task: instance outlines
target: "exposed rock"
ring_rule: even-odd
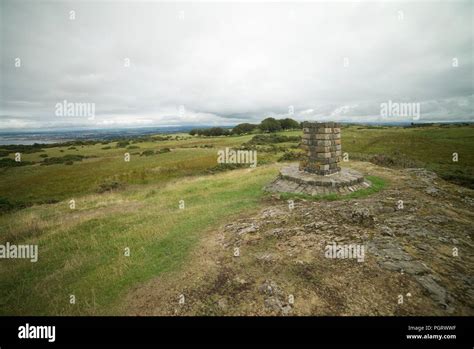
[[[393,260],[398,261],[409,261],[413,259],[410,254],[406,253],[396,241],[390,238],[386,238],[382,239],[374,239],[369,245],[369,251],[375,255],[385,259]]]
[[[425,192],[430,195],[434,196],[438,196],[439,190],[434,187],[430,187],[426,188]]]
[[[278,237],[284,235],[285,232],[284,229],[280,228],[277,228],[273,229],[267,232],[266,235],[274,236]]]
[[[260,253],[256,255],[256,259],[260,261],[260,262],[269,263],[274,262],[276,259],[275,255],[271,253]]]
[[[278,208],[275,208],[271,207],[262,211],[261,216],[262,219],[277,217],[283,215],[284,215],[288,212],[286,212]]]
[[[422,227],[412,227],[408,229],[407,228],[406,232],[409,236],[414,237],[422,237],[424,238],[429,236],[433,234],[427,229]]]
[[[204,256],[215,259],[216,270],[224,270],[228,278],[202,286],[198,281],[191,282],[188,277],[183,281],[184,285],[195,285],[194,294],[189,290],[187,299],[195,302],[185,302],[190,315],[201,314],[208,304],[198,300],[225,298],[217,304],[220,312],[231,315],[277,314],[282,315],[395,315],[402,310],[404,315],[448,315],[472,316],[474,312],[474,279],[472,272],[474,265],[474,209],[474,191],[447,183],[424,169],[401,170],[381,168],[365,164],[355,169],[369,173],[390,180],[390,186],[377,193],[358,199],[327,201],[311,201],[295,200],[295,209],[289,210],[287,201],[274,197],[263,200],[264,208],[226,225],[216,233],[223,241],[216,251]],[[325,258],[324,247],[335,242],[343,244],[357,243],[366,246],[364,263],[352,263],[347,260],[333,260]],[[393,295],[411,293],[410,306],[399,307]],[[160,281],[151,292],[156,296],[171,291]],[[151,308],[148,297],[143,303],[143,309],[162,309],[171,302],[163,301]],[[235,246],[241,246],[244,258],[234,259],[231,252]],[[297,292],[298,302],[290,305],[285,291]],[[452,257],[452,247],[459,248],[459,257]],[[403,200],[405,208],[397,209],[397,200]],[[204,276],[209,273],[209,269],[203,269]],[[211,304],[211,312],[217,305]],[[263,283],[262,275],[267,279]]]
[[[395,234],[393,233],[393,229],[392,229],[387,226],[381,226],[380,228],[382,235],[388,236],[395,237]]]
[[[259,288],[260,293],[265,295],[264,303],[266,307],[273,311],[283,315],[287,315],[291,312],[292,308],[284,299],[284,294],[277,284],[271,280],[266,280]]]
[[[428,170],[424,168],[409,168],[404,171],[414,175],[420,179],[425,182],[431,182],[437,179],[438,177],[436,173]]]
[[[436,302],[443,313],[449,313],[456,305],[452,302],[464,302],[473,296],[471,281],[463,272],[463,263],[471,261],[450,258],[451,254],[446,249],[455,245],[470,249],[474,248],[471,242],[474,231],[468,224],[467,207],[463,202],[461,195],[453,196],[461,208],[457,217],[448,213],[457,209],[451,201],[446,203],[448,190],[439,188],[435,175],[423,170],[416,169],[409,173],[415,177],[410,181],[415,189],[413,193],[406,191],[405,181],[398,187],[393,186],[385,192],[372,199],[316,202],[295,200],[297,204],[293,210],[289,210],[286,202],[265,209],[251,221],[240,222],[240,229],[233,226],[228,230],[246,232],[242,235],[234,234],[239,240],[235,243],[248,244],[247,237],[277,238],[276,244],[265,245],[265,249],[254,255],[260,266],[270,262],[273,268],[288,259],[299,268],[311,268],[312,259],[324,255],[324,245],[335,242],[341,244],[357,241],[367,246],[366,253],[369,261],[372,257],[382,270],[405,275],[402,280],[410,280],[417,283],[426,290],[425,297],[431,302]],[[278,276],[275,276],[277,280],[268,280],[258,288],[260,293],[264,295],[264,307],[279,314],[285,314],[296,310],[287,304],[282,291],[277,284]],[[404,200],[405,209],[397,209],[397,202],[400,198]],[[452,283],[457,285],[456,297],[451,296]],[[435,205],[430,197],[439,194]],[[446,275],[451,275],[449,284],[446,280]],[[302,280],[312,281],[310,277]],[[463,300],[459,299],[459,291]]]
[[[364,207],[365,208],[356,208],[352,210],[351,215],[353,222],[360,224],[364,226],[373,226],[375,221],[375,217],[374,216],[370,214],[369,209]]]
[[[424,243],[417,243],[416,245],[418,249],[424,251],[428,251],[430,250],[430,246]]]
[[[234,280],[236,284],[241,285],[245,285],[249,283],[244,279],[237,276]]]
[[[322,221],[316,221],[304,225],[303,227],[306,229],[316,230],[324,226],[325,226],[326,223]]]
[[[282,292],[277,284],[271,280],[267,280],[259,287],[259,291],[264,294],[269,296],[280,295],[282,294]]]
[[[426,267],[421,264],[420,262],[414,261],[409,261],[400,260],[396,261],[382,261],[380,262],[381,266],[387,269],[395,271],[404,272],[408,274],[415,275],[426,273],[428,271]]]
[[[446,290],[437,283],[436,282],[431,275],[424,275],[422,276],[417,276],[416,278],[417,280],[425,289],[435,301],[447,308],[448,306],[446,302]]]
[[[443,224],[448,222],[450,220],[446,217],[441,215],[438,215],[434,216],[430,216],[426,217],[427,221],[434,224]]]
[[[218,302],[218,306],[221,310],[225,311],[227,308],[228,304],[226,299],[224,298],[220,298]]]
[[[270,309],[277,312],[280,312],[283,306],[279,299],[276,297],[269,297],[264,300],[265,306]]]
[[[264,300],[264,303],[266,307],[282,315],[289,315],[291,312],[292,308],[289,304],[284,304],[279,298],[275,297],[269,297]]]
[[[251,233],[253,233],[257,231],[257,226],[254,224],[250,224],[250,225],[239,230],[238,233],[240,235]]]

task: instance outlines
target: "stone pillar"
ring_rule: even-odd
[[[303,122],[303,128],[302,147],[305,151],[306,157],[300,163],[300,170],[320,175],[328,175],[336,173],[340,171],[339,163],[341,160],[341,145],[340,124],[333,122]]]

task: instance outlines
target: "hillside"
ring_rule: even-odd
[[[268,198],[257,211],[227,223],[207,234],[193,254],[186,270],[158,277],[132,291],[126,301],[127,313],[134,315],[391,315],[473,315],[474,297],[471,271],[474,266],[473,251],[473,192],[445,182],[426,170],[390,170],[367,163],[352,163],[356,169],[385,178],[390,182],[389,188],[366,198],[334,201],[316,201],[296,200],[294,210],[276,197]],[[324,247],[334,242],[341,244],[363,244],[368,247],[365,261],[325,259]],[[182,293],[185,297],[185,303],[180,305],[177,298]],[[397,201],[404,200],[404,209],[398,209]],[[239,248],[239,256],[234,255],[235,247]],[[457,248],[458,256],[453,256],[453,248]]]
[[[474,138],[473,127],[463,126],[414,128],[349,126],[342,130],[343,151],[350,153],[347,165],[381,180],[380,190],[348,199],[309,201],[295,198],[295,210],[288,211],[287,197],[271,196],[261,189],[277,175],[279,166],[298,157],[298,141],[293,140],[301,131],[280,132],[284,137],[276,141],[263,137],[260,142],[251,141],[255,135],[219,137],[202,137],[180,134],[78,144],[50,146],[22,151],[22,167],[5,160],[0,170],[0,243],[39,244],[39,262],[9,259],[0,263],[0,315],[137,314],[388,314],[473,314],[472,278],[473,218]],[[319,252],[328,241],[362,242],[368,246],[366,261],[328,260]],[[216,161],[218,149],[241,146],[258,151],[258,165],[255,169],[218,165]],[[398,294],[406,295],[404,305],[397,305]],[[233,257],[234,247],[241,247],[241,257]],[[404,210],[395,209],[399,199],[404,201]],[[460,154],[458,162],[451,161],[453,152]],[[184,305],[177,303],[181,293],[186,298]],[[459,257],[452,256],[453,246],[459,249]],[[11,151],[2,159],[14,159]],[[295,304],[286,302],[291,293]],[[124,161],[124,153],[129,153],[130,161]],[[70,295],[75,295],[75,304],[70,303]]]

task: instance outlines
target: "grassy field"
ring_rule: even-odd
[[[2,218],[2,240],[39,245],[40,255],[37,264],[24,260],[10,260],[2,261],[0,272],[2,283],[0,290],[0,314],[111,314],[116,303],[125,290],[137,283],[157,275],[180,267],[190,249],[205,231],[226,221],[233,215],[256,207],[264,185],[276,175],[276,167],[268,166],[251,170],[243,169],[215,175],[171,182],[164,186],[147,185],[130,188],[122,192],[85,196],[78,200],[74,211],[64,203],[29,208]],[[75,305],[69,304],[69,297],[72,293],[78,299]],[[125,256],[125,248],[130,248],[130,256]],[[179,208],[180,199],[184,201],[184,209]]]
[[[374,128],[352,127],[347,129],[343,136],[343,151],[349,152],[350,158],[363,160],[370,159],[370,155],[382,154],[386,156],[378,159],[381,165],[390,165],[402,167],[425,167],[438,173],[441,177],[459,184],[474,188],[474,126],[464,127],[453,126],[447,127],[406,128],[406,129],[388,127],[384,128]],[[453,153],[458,153],[458,162],[453,162]]]
[[[118,148],[116,143],[45,148],[42,152],[23,154],[22,161],[32,161],[31,165],[0,168],[0,198],[4,201],[24,204],[27,208],[4,211],[0,216],[0,243],[39,244],[39,259],[37,263],[24,260],[1,260],[0,265],[0,314],[32,315],[79,314],[119,314],[121,297],[132,287],[162,273],[178,270],[185,262],[189,252],[206,232],[249,210],[257,208],[263,195],[262,187],[274,178],[278,172],[276,163],[286,152],[297,153],[297,141],[257,146],[259,166],[255,169],[244,168],[224,172],[217,168],[217,151],[226,147],[238,147],[251,140],[254,135],[206,138],[181,134],[171,139],[131,143],[129,147]],[[350,159],[363,159],[389,166],[401,167],[420,166],[434,170],[445,178],[472,187],[474,175],[474,127],[372,128],[352,126],[342,129],[343,151],[349,153]],[[70,165],[63,164],[41,165],[45,158],[61,157],[68,154],[87,157]],[[100,184],[119,182],[119,190],[98,194]],[[280,132],[286,136],[301,136],[301,131]],[[459,153],[459,162],[452,162],[453,152]],[[70,295],[76,295],[76,305],[69,304]],[[130,162],[124,162],[124,152],[131,154]],[[77,207],[71,210],[68,202],[73,198]],[[158,152],[150,156],[143,155],[148,149]],[[184,200],[185,208],[179,209],[179,200]],[[377,179],[380,189],[385,185],[382,179]],[[130,256],[124,256],[125,248],[130,248]],[[172,151],[158,153],[167,147]]]

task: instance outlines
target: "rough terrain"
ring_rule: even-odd
[[[227,223],[216,231],[208,232],[183,269],[154,279],[133,289],[126,298],[125,312],[131,315],[468,315],[474,315],[474,280],[472,271],[474,264],[474,191],[440,180],[434,173],[421,169],[398,170],[381,167],[365,162],[352,162],[350,166],[363,173],[382,177],[390,183],[381,191],[365,198],[333,201],[314,201],[296,200],[293,209],[275,194],[267,198],[259,211]],[[334,242],[341,244],[361,244],[367,248],[364,262],[353,259],[329,259],[325,257],[325,246]]]

